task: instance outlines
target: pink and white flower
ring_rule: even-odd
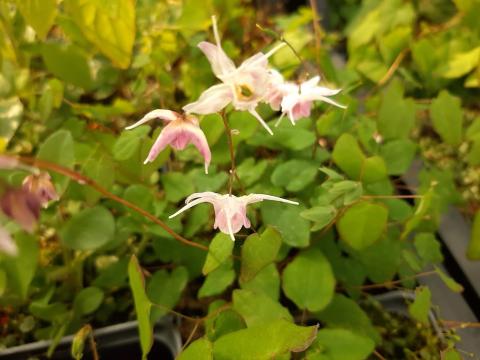
[[[237,68],[234,63],[226,54],[222,49],[219,36],[215,17],[212,17],[213,27],[216,45],[204,41],[199,43],[198,46],[208,59],[215,75],[222,83],[211,87],[203,92],[198,100],[183,107],[183,110],[187,113],[207,114],[216,113],[231,103],[236,110],[247,111],[251,113],[270,134],[274,134],[256,110],[257,105],[264,100],[270,84],[270,75],[268,67],[268,58],[285,44],[280,44],[265,54],[260,52],[247,59]]]
[[[199,122],[196,116],[190,115],[183,115],[170,110],[158,109],[148,113],[140,120],[134,124],[126,128],[128,130],[132,129],[154,119],[158,118],[168,122],[159,135],[151,149],[144,163],[153,162],[160,152],[165,149],[168,144],[176,150],[183,150],[187,145],[191,143],[197,148],[204,159],[205,171],[208,175],[208,169],[211,159],[211,152],[205,135],[199,126]]]
[[[301,118],[310,116],[311,110],[313,105],[313,101],[323,101],[341,108],[346,108],[346,106],[340,104],[329,98],[331,96],[338,94],[342,89],[331,89],[317,85],[321,78],[317,75],[309,80],[304,82],[299,85],[288,82],[278,86],[278,91],[284,95],[281,101],[281,108],[282,114],[276,125],[278,125],[286,114],[294,126],[296,121]]]
[[[218,228],[222,232],[230,235],[231,239],[235,240],[234,234],[240,231],[241,227],[250,228],[250,222],[246,215],[246,208],[248,204],[259,202],[267,200],[282,202],[289,204],[297,205],[300,203],[274,196],[262,194],[251,194],[239,197],[229,194],[220,194],[212,192],[202,192],[200,193],[195,193],[186,198],[185,202],[185,206],[169,217],[172,218],[198,204],[207,202],[213,205],[215,213],[215,218],[214,229]]]

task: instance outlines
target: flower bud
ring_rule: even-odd
[[[50,201],[57,201],[59,197],[52,182],[49,174],[45,172],[42,173],[29,175],[24,179],[23,184],[23,188],[28,192],[38,197],[39,200],[42,207],[46,207]]]

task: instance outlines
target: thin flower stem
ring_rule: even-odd
[[[312,12],[312,19],[314,31],[315,38],[316,62],[319,69],[320,67],[320,63],[321,63],[320,59],[321,39],[321,31],[319,23],[318,11],[317,7],[316,0],[310,0],[310,5]]]
[[[230,196],[232,194],[233,182],[234,178],[238,183],[242,192],[245,193],[245,190],[236,170],[236,165],[234,148],[231,128],[230,127],[224,111],[222,111],[221,116],[224,124],[228,142],[231,161],[231,167],[229,173],[229,191]]]
[[[456,329],[475,328],[480,328],[480,322],[466,322],[451,320],[440,320],[441,324],[451,329]]]
[[[424,197],[423,195],[365,195],[360,198],[365,199],[416,199],[420,198],[420,199]]]
[[[100,358],[97,349],[96,343],[92,329],[90,325],[87,326],[89,326],[91,330],[89,334],[89,344],[92,354],[93,360],[99,360]]]
[[[374,350],[373,353],[378,359],[382,360],[386,360],[386,358],[381,355],[377,350]]]
[[[185,342],[182,347],[181,350],[182,351],[189,345],[193,338],[201,322],[202,321],[197,320],[190,334]]]
[[[405,281],[410,280],[416,279],[422,277],[438,274],[436,271],[427,271],[429,272],[424,272],[397,280],[384,282],[384,283],[373,284],[358,286],[354,287],[363,290],[375,289],[382,288],[387,288],[401,283]]]
[[[135,211],[164,229],[168,233],[178,241],[186,245],[198,248],[208,252],[208,247],[198,243],[188,240],[177,233],[166,224],[155,216],[136,205],[108,191],[92,179],[81,174],[75,171],[51,162],[46,161],[29,157],[19,157],[18,160],[23,163],[37,167],[45,170],[49,170],[68,177],[83,185],[87,185],[94,189],[102,195]]]

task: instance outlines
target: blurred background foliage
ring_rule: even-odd
[[[441,341],[425,320],[431,305],[429,288],[417,287],[417,300],[409,306],[411,319],[394,319],[369,300],[364,285],[398,280],[401,287],[416,288],[415,275],[444,261],[435,234],[441,213],[451,204],[459,205],[476,222],[469,257],[480,258],[480,215],[475,216],[480,201],[480,121],[477,102],[480,79],[480,2],[473,0],[402,1],[398,0],[330,1],[317,32],[311,25],[317,19],[308,3],[295,9],[264,2],[205,0],[111,0],[8,0],[0,2],[0,148],[4,152],[46,160],[87,175],[108,190],[162,219],[178,233],[209,248],[208,252],[181,244],[149,220],[79,183],[51,173],[61,200],[44,211],[35,237],[27,234],[3,218],[20,249],[18,259],[0,258],[1,346],[8,347],[39,339],[59,339],[90,322],[94,328],[138,317],[144,350],[148,351],[149,326],[171,308],[190,315],[211,314],[181,358],[224,357],[236,353],[260,359],[272,354],[288,358],[291,350],[302,350],[315,340],[303,357],[310,359],[365,359],[376,349],[386,358],[437,359],[441,351],[455,359],[454,336]],[[243,231],[234,245],[224,235],[212,233],[213,209],[200,204],[183,217],[167,220],[185,197],[196,191],[226,192],[230,162],[227,138],[220,115],[202,116],[201,123],[213,153],[209,176],[203,173],[202,159],[191,146],[181,153],[166,149],[152,164],[142,164],[161,127],[142,126],[127,133],[123,129],[154,108],[178,110],[215,82],[210,65],[196,45],[203,40],[212,40],[210,15],[217,14],[224,50],[238,63],[283,38],[298,52],[300,59],[287,46],[272,57],[271,64],[294,82],[320,73],[324,85],[343,88],[338,100],[349,107],[345,111],[318,104],[310,117],[293,126],[284,120],[272,137],[259,128],[255,119],[246,112],[226,111],[235,145],[239,176],[247,192],[265,193],[299,200],[299,208],[269,202],[248,210],[255,234]],[[417,201],[395,197],[406,192],[402,179],[416,158],[423,160]],[[18,186],[26,174],[22,171],[1,171],[3,182]],[[452,291],[461,291],[461,286],[435,267]],[[264,106],[259,112],[273,124],[279,115]],[[312,328],[293,324],[322,323],[314,340]],[[186,321],[180,329],[186,341],[192,326]],[[254,343],[259,333],[272,342]],[[129,258],[135,253],[143,270]],[[238,348],[243,340],[252,344],[250,348]],[[227,310],[215,312],[225,304],[232,304]],[[146,274],[146,287],[138,286]],[[242,194],[238,183],[233,192]]]

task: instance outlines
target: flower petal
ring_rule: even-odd
[[[267,124],[256,111],[257,110],[252,109],[248,111],[250,112],[249,113],[253,115],[267,131],[270,135],[273,135],[273,133],[269,126]]]
[[[175,217],[181,213],[201,203],[209,202],[212,203],[212,199],[208,197],[201,197],[191,201],[183,207],[173,214],[169,216],[169,219]]]
[[[186,105],[182,108],[187,114],[191,113],[204,114],[209,114],[218,112],[222,109],[231,101],[233,97],[231,88],[227,85],[223,84],[219,84],[211,87],[202,93],[199,99],[192,103]]]
[[[144,162],[145,165],[149,162],[153,162],[161,151],[162,151],[171,143],[175,140],[179,134],[180,129],[178,125],[172,122],[166,126],[160,133],[153,145],[151,149]]]
[[[205,173],[208,174],[208,167],[211,161],[211,152],[209,147],[208,142],[204,133],[198,125],[186,124],[184,127],[185,131],[189,133],[189,141],[197,148],[204,159],[205,167]]]
[[[229,73],[234,72],[236,68],[232,60],[228,57],[220,46],[217,46],[209,42],[203,41],[197,45],[200,49],[205,55],[211,64],[212,70],[217,77],[220,78],[225,75]]]
[[[190,195],[185,199],[185,203],[187,204],[193,200],[203,197],[210,197],[212,198],[212,202],[217,198],[222,196],[214,192],[200,192],[198,193],[194,193]]]
[[[240,199],[245,202],[245,204],[260,202],[264,200],[276,201],[290,204],[295,205],[299,205],[299,203],[294,201],[289,200],[274,196],[265,194],[248,194],[250,195],[242,196]]]
[[[139,126],[153,119],[159,118],[163,120],[170,121],[171,121],[175,120],[178,116],[179,115],[175,112],[170,110],[161,109],[157,109],[148,113],[141,119],[137,122],[130,126],[126,127],[126,130],[129,130]]]

